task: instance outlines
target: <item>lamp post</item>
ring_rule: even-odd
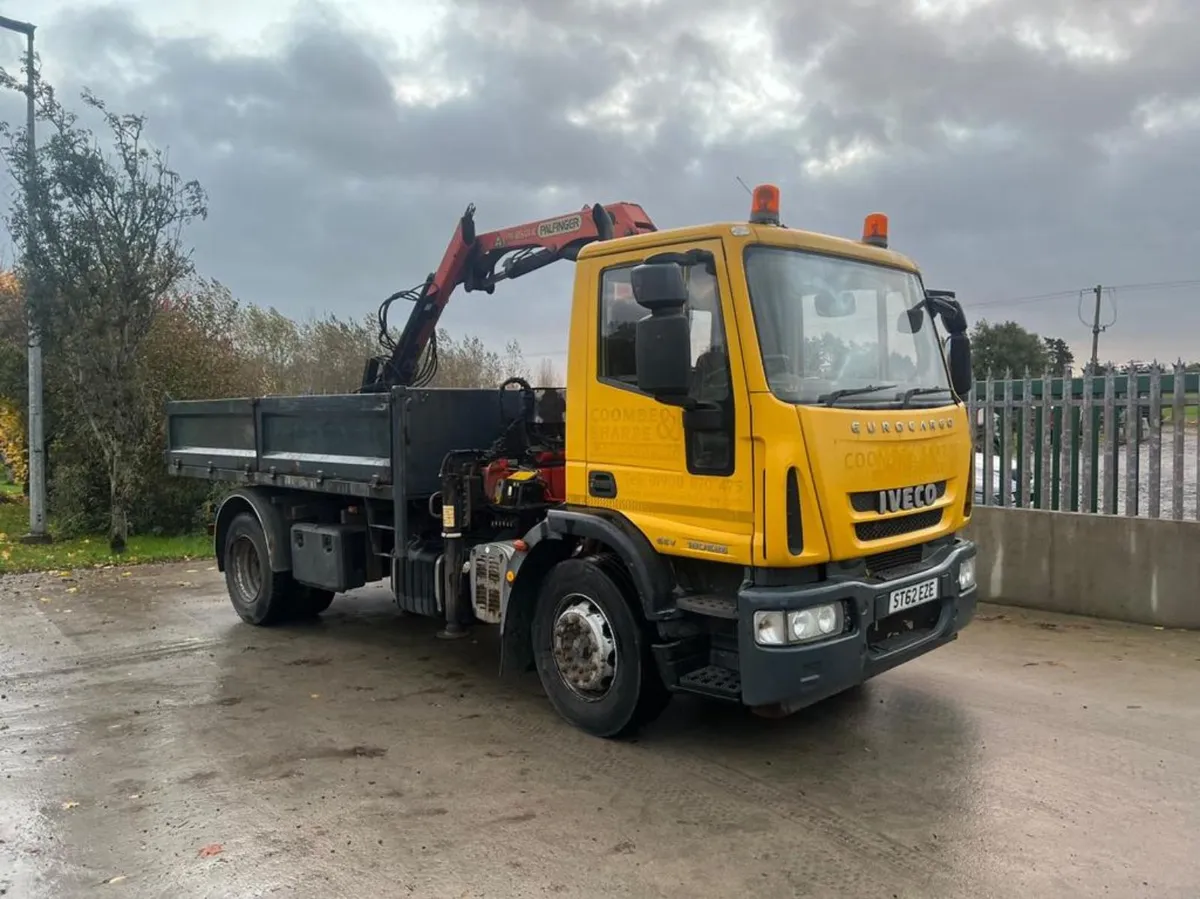
[[[46,542],[49,538],[46,516],[46,497],[43,404],[43,369],[41,339],[36,326],[29,300],[29,284],[26,288],[26,300],[29,335],[28,348],[28,418],[30,529],[24,540],[28,542]],[[25,186],[27,216],[33,216],[36,205],[35,188],[36,168],[35,119],[36,115],[34,34],[36,25],[0,16],[0,27],[26,35],[27,41],[27,136],[28,170]],[[32,232],[26,239],[32,239]]]

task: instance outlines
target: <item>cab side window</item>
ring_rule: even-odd
[[[685,269],[689,296],[686,310],[691,332],[692,368],[690,396],[700,404],[701,414],[684,414],[686,449],[688,469],[693,474],[726,475],[733,473],[733,408],[729,356],[717,278],[701,264]],[[601,276],[599,310],[599,346],[597,375],[600,381],[637,392],[636,343],[636,323],[650,313],[636,302],[631,285],[632,263],[606,269]]]
[[[636,322],[648,314],[647,310],[637,304],[634,298],[631,283],[632,264],[607,269],[602,273],[600,292],[600,341],[598,363],[598,375],[601,380],[636,389],[637,381],[635,344]]]

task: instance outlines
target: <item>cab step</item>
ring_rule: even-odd
[[[679,679],[678,690],[729,700],[739,700],[741,695],[741,685],[740,674],[736,671],[716,665],[709,665],[690,672]]]
[[[676,601],[676,608],[704,616],[733,620],[738,618],[737,599],[718,595],[700,594],[681,596]]]

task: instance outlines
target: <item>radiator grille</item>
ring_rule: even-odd
[[[943,515],[942,509],[931,509],[914,514],[855,523],[856,538],[864,542],[882,540],[933,527],[940,523]]]

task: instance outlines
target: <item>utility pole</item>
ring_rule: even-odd
[[[1100,322],[1102,295],[1103,290],[1102,285],[1098,285],[1094,288],[1095,298],[1094,314],[1092,328],[1092,337],[1091,368],[1094,373],[1098,367],[1098,340],[1101,329]]]
[[[31,285],[27,282],[25,286],[28,331],[28,422],[30,529],[23,539],[30,543],[40,543],[49,541],[47,522],[44,433],[43,376],[42,348],[31,301]],[[33,24],[0,16],[0,27],[26,35],[27,41],[27,140],[28,168],[25,189],[27,217],[35,217],[37,206],[37,162],[35,136],[36,102],[36,81],[34,36],[35,28]],[[32,226],[26,241],[35,239]]]

